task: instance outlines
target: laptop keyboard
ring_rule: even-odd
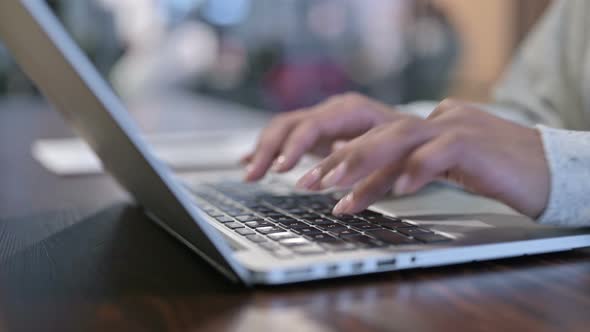
[[[335,216],[330,213],[337,200],[328,194],[298,194],[280,195],[271,193],[261,185],[237,182],[225,182],[221,183],[205,184],[190,189],[202,210],[218,222],[278,257],[287,258],[296,255],[310,255],[351,250],[362,248],[382,248],[416,244],[429,244],[453,240],[453,239],[398,218],[383,215],[374,211],[366,210],[355,215]]]

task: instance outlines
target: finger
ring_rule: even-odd
[[[401,175],[396,182],[394,190],[396,195],[402,195],[416,192],[421,188],[452,169],[458,164],[462,149],[462,142],[457,134],[452,133],[443,135],[426,143],[417,149],[408,157]]]
[[[328,175],[328,178],[336,178],[340,177],[344,175],[346,171],[346,164],[340,162],[340,166],[335,169],[334,168],[338,163],[339,158],[334,156],[334,152],[332,154],[317,165],[309,171],[298,180],[296,184],[296,188],[300,189],[313,190],[311,191],[324,189],[321,184],[321,180]]]
[[[432,131],[420,121],[412,120],[398,123],[388,126],[386,130],[376,131],[370,135],[354,141],[338,152],[328,166],[323,166],[322,169],[326,174],[320,183],[322,189],[333,187],[349,187],[377,170],[402,161],[409,152],[429,139]]]
[[[348,142],[349,141],[339,140],[337,141],[335,141],[332,145],[331,151],[336,151],[344,147]]]
[[[258,141],[257,145],[250,162],[245,179],[247,181],[254,181],[263,177],[270,167],[279,150],[285,139],[296,124],[300,116],[298,113],[285,116],[279,117],[272,121],[269,125],[262,133]]]
[[[317,142],[323,139],[348,139],[359,135],[369,130],[374,124],[372,119],[357,112],[359,107],[357,103],[346,104],[336,98],[319,105],[307,113],[307,120],[302,121],[299,126],[292,131],[282,148],[282,152],[272,169],[281,173],[292,168],[301,158],[305,153],[312,150]]]
[[[436,118],[450,110],[458,107],[464,104],[466,104],[465,103],[455,99],[451,98],[447,98],[443,100],[442,100],[432,112],[428,115],[427,119],[432,119]]]
[[[391,190],[393,182],[399,173],[401,167],[398,165],[394,165],[377,171],[355,186],[352,192],[339,201],[335,206],[332,213],[336,215],[357,213],[365,209],[370,205],[385,195],[389,191]]]
[[[347,164],[343,161],[348,153],[355,150],[357,145],[363,145],[362,142],[367,134],[356,138],[355,138],[346,145],[347,148],[343,147],[333,152],[308,172],[297,182],[296,187],[301,189],[314,190],[320,190],[328,187],[327,182],[337,182],[340,178],[344,176],[347,170]]]
[[[250,152],[240,158],[239,163],[242,165],[247,165],[251,163],[253,158],[254,152]]]
[[[320,124],[309,121],[306,122],[296,127],[291,133],[286,140],[280,155],[275,161],[273,165],[273,171],[284,172],[289,170],[296,165],[303,155],[311,149],[319,139],[321,134],[321,129]]]

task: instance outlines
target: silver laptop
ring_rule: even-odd
[[[184,185],[165,165],[155,158],[150,148],[140,137],[138,129],[115,94],[67,34],[42,0],[1,0],[0,5],[0,37],[26,72],[77,132],[93,149],[112,176],[129,192],[155,222],[229,278],[247,284],[280,284],[412,268],[442,265],[567,250],[590,245],[590,229],[562,229],[536,225],[524,217],[503,215],[466,215],[403,219],[395,218],[395,211],[371,209],[353,216],[335,217],[329,213],[336,199],[328,194],[304,194],[286,191],[274,184],[245,184],[235,181]]]

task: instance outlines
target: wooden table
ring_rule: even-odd
[[[415,270],[278,287],[243,288],[227,281],[199,258],[147,220],[140,210],[127,202],[127,196],[106,176],[60,178],[49,173],[30,157],[30,144],[35,138],[71,135],[58,116],[38,100],[24,98],[0,101],[0,275],[0,331],[353,331],[590,331],[590,250],[420,270]],[[205,126],[200,120],[177,122],[186,126]],[[165,117],[172,124],[175,117]]]

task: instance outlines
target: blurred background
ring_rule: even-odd
[[[488,98],[491,86],[500,75],[520,42],[547,6],[550,0],[504,0],[484,1],[462,0],[125,0],[48,0],[50,4],[75,39],[124,100],[134,100],[171,90],[178,90],[225,99],[256,108],[278,112],[308,106],[334,94],[352,90],[361,92],[391,104],[427,99],[437,99],[449,95],[483,101]],[[38,93],[0,45],[0,96]]]

